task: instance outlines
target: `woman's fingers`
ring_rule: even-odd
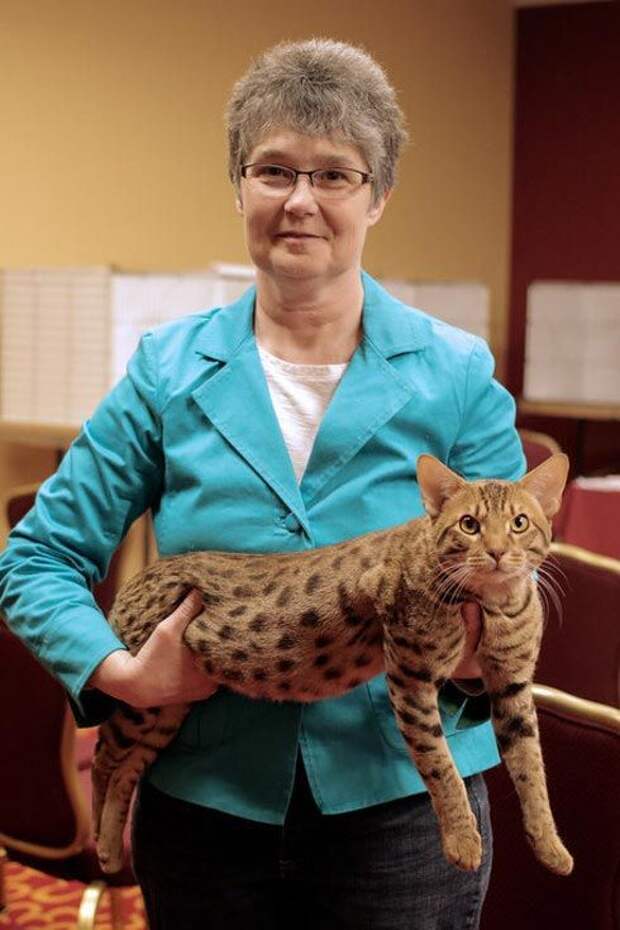
[[[188,623],[201,612],[204,606],[200,592],[196,589],[192,589],[190,592],[168,617],[159,624],[159,629],[173,635],[178,635],[180,639]]]

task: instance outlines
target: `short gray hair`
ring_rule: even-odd
[[[380,65],[363,49],[329,39],[314,38],[306,41],[281,43],[265,52],[254,61],[247,72],[234,86],[227,108],[227,121],[229,148],[229,174],[234,184],[239,185],[241,169],[253,148],[273,129],[281,126],[306,135],[326,135],[356,146],[361,150],[374,177],[374,195],[375,201],[395,185],[397,156],[407,139],[403,114],[397,102],[396,93]]]

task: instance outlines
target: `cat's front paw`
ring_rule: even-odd
[[[458,833],[446,833],[443,837],[442,843],[445,856],[447,860],[462,870],[471,871],[476,870],[480,867],[482,855],[482,842],[479,832],[473,827],[466,830],[462,830]]]
[[[533,837],[528,834],[528,839],[532,846],[536,856],[543,865],[556,874],[564,876],[568,875],[573,871],[574,862],[573,858],[562,842],[557,833],[549,833],[542,837]]]

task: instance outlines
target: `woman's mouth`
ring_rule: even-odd
[[[277,234],[275,238],[280,238],[300,240],[309,239],[316,239],[321,238],[314,234],[298,232],[290,231],[284,231]]]

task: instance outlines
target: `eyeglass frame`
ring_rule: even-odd
[[[281,189],[280,193],[284,194],[294,190],[300,175],[305,175],[309,177],[310,184],[313,189],[320,192],[325,189],[315,186],[313,176],[319,173],[332,170],[350,171],[361,176],[361,182],[359,187],[352,189],[350,194],[360,189],[367,183],[371,183],[375,180],[374,175],[370,172],[365,172],[360,169],[342,166],[328,166],[321,168],[314,169],[310,171],[296,169],[289,166],[266,162],[257,162],[242,165],[240,171],[241,177],[247,180],[252,180],[252,178],[248,179],[246,173],[247,169],[257,166],[268,167],[276,167],[292,173],[293,175],[292,183],[289,187]]]

